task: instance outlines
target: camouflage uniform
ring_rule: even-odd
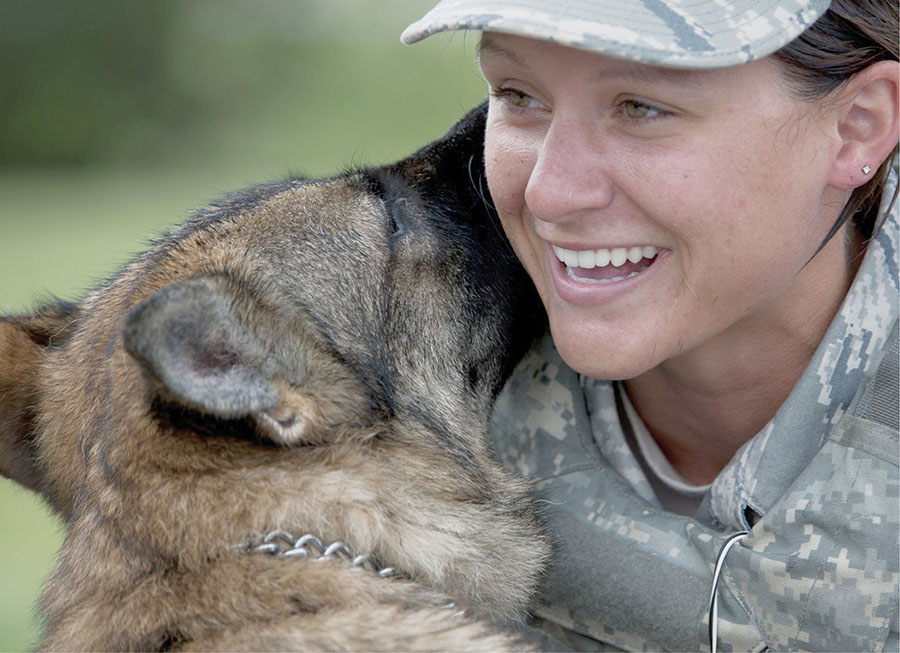
[[[685,650],[709,650],[708,609],[714,564],[726,538],[737,530],[751,533],[729,551],[719,585],[719,650],[784,650],[871,651],[898,650],[898,485],[897,386],[882,380],[864,394],[873,377],[897,366],[898,274],[898,214],[896,206],[868,248],[848,295],[799,382],[770,423],[742,447],[714,481],[694,518],[663,512],[628,442],[612,382],[583,380],[561,360],[548,336],[519,366],[498,401],[493,422],[495,451],[506,466],[538,482],[557,552],[535,612],[537,626],[576,649]],[[872,394],[886,393],[885,409]]]
[[[719,581],[719,645],[722,650],[805,649],[840,651],[898,649],[898,417],[897,412],[898,222],[895,210],[869,248],[848,295],[799,382],[770,423],[741,448],[716,479],[693,518],[663,511],[631,446],[613,383],[583,380],[562,362],[549,337],[524,360],[500,397],[494,416],[494,446],[505,465],[538,482],[558,550],[535,613],[541,630],[576,648],[697,650],[709,647],[708,608],[715,564],[728,538],[736,532],[751,532],[728,552]],[[698,69],[737,65],[769,55],[795,38],[829,8],[829,0],[444,0],[405,30],[400,40],[411,44],[437,32],[470,29],[515,34],[649,64]]]

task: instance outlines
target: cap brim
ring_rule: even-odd
[[[767,56],[796,38],[827,10],[831,0],[739,0],[723,3],[706,0],[683,0],[670,6],[660,0],[592,0],[588,2],[553,0],[443,0],[422,18],[409,26],[400,37],[403,43],[412,44],[436,33],[461,30],[477,30],[505,33],[549,41],[614,57],[665,67],[702,69],[737,65]]]

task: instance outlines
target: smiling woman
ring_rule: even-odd
[[[896,175],[898,117],[897,4],[874,1],[633,2],[444,0],[403,34],[408,43],[442,30],[481,29],[478,58],[491,95],[484,150],[488,185],[505,231],[543,300],[552,331],[511,379],[495,410],[495,451],[510,467],[538,481],[547,500],[547,521],[557,535],[557,557],[536,610],[535,624],[576,648],[694,650],[723,643],[737,650],[876,650],[897,648],[898,518],[896,327],[898,317]],[[877,413],[867,410],[872,393],[891,398]]]

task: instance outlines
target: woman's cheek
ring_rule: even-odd
[[[488,184],[494,203],[501,215],[520,214],[526,187],[537,156],[539,145],[528,131],[515,128],[499,120],[492,120],[489,115],[485,138],[485,164]]]

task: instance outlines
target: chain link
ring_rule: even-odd
[[[268,533],[259,544],[240,545],[238,548],[249,554],[263,554],[279,558],[305,558],[316,562],[339,559],[345,560],[353,571],[367,570],[382,578],[409,578],[406,574],[392,567],[386,567],[375,557],[368,553],[356,555],[347,545],[339,540],[326,545],[314,535],[306,534],[298,538],[279,528]],[[465,608],[461,609],[452,601],[442,607],[449,610],[455,610],[454,616],[462,617],[467,614]]]
[[[281,529],[269,532],[259,544],[249,544],[244,549],[246,553],[265,554],[281,558],[304,558],[318,562],[337,559],[345,560],[353,570],[368,570],[383,578],[406,576],[394,568],[383,566],[377,558],[367,553],[357,555],[341,541],[336,541],[326,545],[314,535],[306,534],[298,538]]]

